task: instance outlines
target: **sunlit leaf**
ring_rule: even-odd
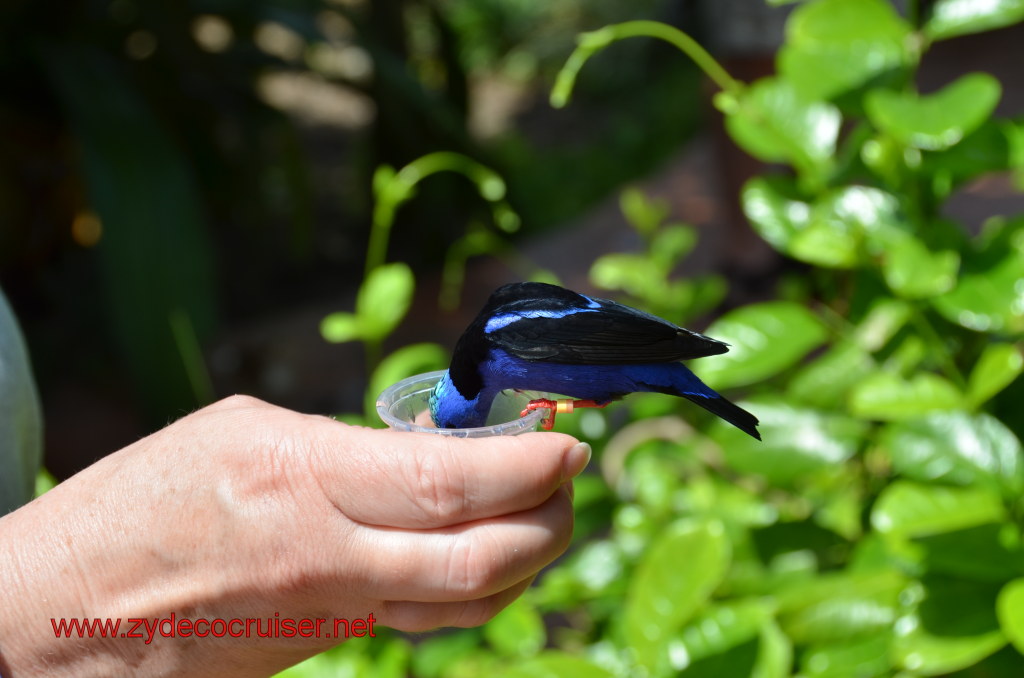
[[[358,318],[353,314],[346,312],[336,312],[328,315],[321,321],[320,330],[321,334],[326,341],[333,343],[339,343],[357,340],[362,337],[362,329]]]
[[[372,340],[379,340],[391,333],[398,324],[405,316],[411,305],[415,282],[411,269],[405,264],[400,262],[380,266],[370,272],[359,289],[356,302],[356,315],[359,320],[363,337]]]
[[[971,372],[968,380],[967,399],[972,407],[977,407],[993,397],[1016,379],[1024,369],[1024,357],[1019,346],[1005,343],[994,343],[986,346]]]
[[[510,666],[493,674],[499,678],[613,678],[613,673],[582,657],[562,651],[553,650]]]
[[[715,321],[706,331],[708,335],[730,344],[730,352],[691,364],[712,387],[723,388],[754,383],[772,376],[796,363],[808,352],[826,340],[826,330],[814,314],[803,306],[792,302],[777,301],[746,306],[730,312]]]
[[[1024,0],[937,0],[932,7],[931,15],[923,28],[925,33],[930,39],[938,40],[1002,27],[1024,20]]]
[[[926,95],[882,89],[873,90],[865,97],[865,109],[871,122],[903,143],[924,150],[941,150],[951,147],[980,126],[991,114],[1000,98],[1001,88],[998,80],[986,73],[975,73],[963,76],[938,92]]]
[[[862,636],[872,636],[890,627],[897,617],[899,596],[906,585],[906,579],[896,571],[885,569],[865,572],[822,575],[810,581],[800,583],[778,592],[777,597],[780,606],[779,619],[783,629],[792,640],[798,643],[819,643],[843,641]]]
[[[840,341],[794,376],[789,385],[788,395],[797,402],[823,409],[836,409],[844,403],[850,388],[873,371],[875,364],[870,354],[853,341]]]
[[[805,4],[793,12],[787,24],[787,41],[778,54],[777,62],[780,73],[795,85],[803,95],[813,99],[827,99],[859,86],[883,73],[908,66],[912,59],[911,27],[899,16],[890,3],[879,0],[822,0]]]
[[[799,94],[788,81],[776,78],[765,78],[754,83],[741,95],[734,110],[726,110],[726,128],[737,143],[750,154],[765,162],[789,162],[805,171],[813,172],[828,165],[834,153],[841,119],[838,109],[828,103],[811,99]]]
[[[1018,578],[1007,583],[998,595],[996,609],[1001,629],[1019,652],[1024,653],[1024,578]]]
[[[849,186],[824,194],[812,203],[793,198],[793,185],[784,179],[763,177],[750,180],[744,188],[742,196],[744,212],[760,235],[781,252],[805,262],[832,268],[852,268],[870,262],[869,239],[875,234],[888,233],[903,234],[906,228],[896,197],[877,188],[861,186]]]
[[[892,633],[887,629],[860,638],[850,639],[840,639],[832,643],[812,645],[803,656],[801,665],[802,674],[810,678],[849,678],[853,676],[877,676],[886,675],[891,666],[889,655]]]
[[[970,329],[981,332],[999,332],[1024,333],[1024,220],[1017,219],[994,229],[996,234],[987,238],[981,250],[966,257],[957,286],[951,291],[933,300],[934,307],[948,319]]]
[[[661,663],[669,638],[679,630],[707,600],[724,576],[730,560],[729,541],[721,524],[717,522],[684,521],[665,532],[650,545],[632,578],[622,619],[626,638],[643,666],[654,667]]]
[[[810,409],[802,409],[779,403],[744,403],[758,418],[763,441],[754,440],[734,427],[722,424],[714,429],[713,436],[720,444],[727,463],[738,472],[759,475],[776,484],[789,483],[807,474],[843,463],[854,454],[867,428],[867,423],[839,415],[826,414]]]
[[[524,599],[520,598],[501,611],[483,627],[483,636],[499,654],[509,657],[531,656],[537,653],[544,647],[547,637],[546,630],[543,619],[538,611]]]
[[[908,234],[902,237],[889,238],[885,248],[884,260],[882,271],[888,285],[898,296],[907,299],[918,299],[932,297],[949,291],[956,283],[956,276],[960,261],[959,254],[953,251],[947,250],[932,252],[918,239]]]
[[[1019,440],[1001,421],[987,414],[970,415],[961,411],[933,414],[924,418],[894,423],[886,428],[882,440],[891,457],[894,470],[912,479],[968,485],[984,483],[1003,489],[1008,493],[1019,493],[1024,487],[1024,458]]]
[[[954,410],[963,406],[963,396],[948,380],[930,373],[921,373],[907,380],[892,372],[875,372],[855,385],[851,390],[849,404],[851,413],[859,417],[889,421],[896,421],[913,418],[933,412]]]
[[[908,481],[895,481],[883,490],[872,510],[871,523],[879,532],[908,538],[933,535],[1004,520],[1007,514],[998,492],[987,488],[963,488],[929,485]]]
[[[999,627],[995,612],[996,588],[992,584],[936,577],[928,580],[916,612],[904,616],[896,624],[891,656],[897,664],[919,675],[945,675],[972,665],[1003,647],[1008,642]]]
[[[728,602],[716,605],[697,617],[669,642],[669,655],[672,668],[678,671],[685,669],[690,663],[721,652],[757,637],[761,628],[771,617],[772,608],[764,599],[756,598]]]

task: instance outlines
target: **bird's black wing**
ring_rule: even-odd
[[[696,358],[728,352],[728,345],[638,310],[609,300],[588,297],[556,287],[558,295],[545,294],[509,301],[491,309],[483,328],[488,343],[522,359],[573,364],[598,364],[666,362]]]

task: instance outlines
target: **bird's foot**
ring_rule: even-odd
[[[562,399],[555,400],[545,399],[536,399],[529,402],[524,410],[522,411],[520,416],[525,416],[530,412],[537,409],[549,409],[549,416],[541,420],[541,425],[544,430],[552,430],[554,423],[556,414],[561,413],[572,413],[575,408],[605,408],[610,402],[598,403],[593,400],[584,400]]]

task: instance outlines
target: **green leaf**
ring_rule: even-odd
[[[963,406],[963,398],[957,389],[944,378],[928,373],[919,374],[908,380],[889,372],[877,372],[868,376],[853,387],[850,394],[849,407],[851,413],[858,417],[888,421],[896,421],[914,418],[933,412],[954,410]]]
[[[966,258],[957,286],[950,292],[935,299],[932,303],[941,314],[951,321],[978,332],[997,332],[1024,333],[1024,220],[1018,219],[995,228],[996,233],[988,237],[982,248]]]
[[[899,596],[907,584],[905,578],[895,570],[884,569],[864,572],[821,575],[812,580],[795,584],[778,592],[776,597],[780,605],[779,620],[784,631],[796,644],[837,642],[865,636],[872,636],[891,627],[898,615]]]
[[[935,481],[962,485],[987,484],[1011,494],[1020,493],[1024,488],[1024,460],[1020,443],[1012,432],[997,419],[987,414],[971,415],[958,411],[931,415],[924,418],[895,423],[887,426],[881,442],[891,456],[894,470],[912,479],[924,481]]]
[[[924,150],[942,150],[953,146],[976,129],[990,116],[999,100],[1001,91],[999,81],[986,73],[973,73],[961,77],[938,92],[927,95],[880,89],[870,91],[865,98],[865,110],[872,123],[904,144]]]
[[[845,403],[848,392],[854,385],[875,370],[875,364],[870,354],[854,342],[840,340],[825,353],[795,375],[789,385],[788,394],[794,401],[824,409],[835,409]]]
[[[686,669],[691,663],[728,650],[757,637],[763,625],[771,619],[772,607],[764,600],[759,598],[729,601],[714,606],[696,618],[681,631],[678,636],[669,643],[669,653],[672,669],[679,671]]]
[[[523,598],[519,598],[499,613],[483,627],[483,635],[490,645],[500,654],[506,657],[523,657],[536,655],[545,645],[547,636],[543,619],[538,611]]]
[[[764,162],[787,162],[807,173],[821,173],[830,164],[835,151],[841,119],[838,109],[825,102],[813,100],[799,94],[791,84],[779,78],[765,78],[755,82],[740,95],[734,106],[725,103],[726,128],[735,141],[750,154]]]
[[[920,537],[948,532],[993,522],[1002,522],[1006,517],[1006,512],[998,493],[988,488],[961,488],[921,484],[909,481],[897,480],[885,488],[874,505],[871,515],[872,526],[881,533],[905,538]]]
[[[881,349],[907,324],[914,312],[913,307],[904,301],[896,299],[880,299],[872,305],[867,315],[856,328],[854,339],[860,347],[867,351],[873,352]]]
[[[801,409],[779,403],[759,403],[750,408],[758,418],[763,441],[757,441],[731,426],[723,423],[717,426],[712,435],[722,448],[726,460],[730,467],[741,473],[760,475],[773,484],[787,484],[809,474],[841,464],[854,454],[868,427],[867,423],[837,415],[829,415],[810,409]]]
[[[862,186],[846,186],[823,195],[812,204],[790,197],[795,193],[791,183],[782,178],[754,178],[745,185],[742,195],[744,212],[760,235],[778,250],[802,261],[831,268],[853,268],[869,262],[868,238],[875,234],[904,232],[907,227],[900,213],[898,201],[895,196],[875,188]]]
[[[849,678],[853,676],[878,676],[887,675],[891,665],[889,656],[892,634],[887,629],[877,633],[854,639],[840,639],[832,643],[814,645],[807,649],[801,662],[802,674],[808,678]]]
[[[909,66],[913,61],[910,25],[897,14],[890,3],[879,0],[822,0],[804,4],[793,12],[788,21],[786,43],[779,51],[777,65],[780,73],[805,96],[812,99],[828,99],[859,86],[884,73]]]
[[[620,208],[629,223],[642,235],[651,236],[669,215],[670,208],[666,200],[653,198],[641,190],[631,187],[623,190],[620,196]]]
[[[930,577],[926,580],[921,602],[916,611],[903,617],[897,623],[891,655],[897,664],[919,675],[945,675],[971,666],[998,650],[1006,644],[1006,639],[999,627],[995,612],[996,590],[991,584],[941,577]]]
[[[1021,536],[1018,527],[1011,523],[987,523],[977,526],[914,539],[914,544],[922,556],[921,560],[927,572],[958,577],[976,581],[1001,583],[1024,573],[1024,551],[1021,546]]]
[[[501,678],[613,678],[613,674],[609,671],[582,657],[560,651],[553,650],[511,666],[506,669],[495,674]]]
[[[730,559],[730,545],[722,524],[716,521],[702,522],[687,520],[676,524],[663,533],[652,543],[635,571],[626,600],[622,619],[626,639],[633,649],[640,664],[652,668],[662,664],[667,642],[697,611],[707,601],[726,573]]]
[[[967,399],[972,408],[977,408],[1013,382],[1024,370],[1024,360],[1019,346],[1003,343],[994,343],[986,346],[972,370],[968,380]]]
[[[996,610],[1001,629],[1013,645],[1019,652],[1024,653],[1024,578],[1018,578],[1006,584],[1000,592],[997,599]]]
[[[381,340],[393,331],[405,316],[411,305],[415,282],[411,269],[405,264],[400,262],[380,266],[369,273],[359,289],[356,302],[356,313],[361,329],[363,338],[373,341]]]
[[[353,314],[346,312],[336,312],[328,315],[321,321],[320,332],[325,340],[332,343],[340,343],[362,339],[362,328],[357,317]]]
[[[590,272],[590,280],[597,287],[609,290],[621,290],[640,298],[648,297],[654,287],[664,282],[652,275],[652,262],[644,255],[633,253],[612,253],[601,256],[592,264]]]
[[[1024,0],[989,0],[982,2],[975,0],[938,0],[932,8],[931,15],[924,26],[924,35],[933,40],[939,40],[966,34],[980,32],[1014,24],[1024,19]]]
[[[886,246],[882,269],[887,285],[900,297],[907,299],[919,299],[932,297],[946,292],[954,287],[960,260],[958,253],[950,250],[932,252],[916,237],[906,234],[901,237],[889,238]]]
[[[714,322],[707,330],[708,335],[728,343],[731,347],[728,353],[703,360],[695,366],[701,377],[715,388],[725,388],[754,383],[766,379],[795,364],[810,351],[823,343],[827,337],[825,328],[813,313],[800,304],[784,301],[776,301],[750,305],[731,311]]]

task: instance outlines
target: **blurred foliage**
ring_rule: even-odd
[[[724,89],[715,97],[731,137],[743,150],[777,168],[746,183],[742,206],[753,227],[780,253],[807,266],[799,277],[780,283],[780,299],[735,308],[714,321],[706,332],[733,345],[730,353],[694,365],[713,387],[745,391],[743,405],[760,417],[763,444],[664,395],[635,395],[606,411],[559,418],[559,428],[594,442],[601,472],[576,479],[577,525],[572,550],[517,601],[481,628],[409,639],[397,633],[336,648],[282,674],[291,678],[337,674],[410,675],[425,678],[476,676],[695,676],[837,678],[948,676],[967,678],[1018,677],[1024,664],[1024,455],[1023,451],[1024,215],[993,215],[976,234],[943,213],[945,199],[977,177],[1000,172],[1024,184],[1024,121],[991,116],[1002,86],[990,74],[966,73],[933,94],[917,93],[913,80],[921,57],[935,41],[1014,23],[1024,18],[1022,3],[939,0],[906,19],[884,0],[806,0],[792,12],[776,75],[749,84],[716,77]],[[664,208],[631,189],[622,195],[622,209],[644,243],[642,252],[609,254],[592,265],[592,282],[630,302],[683,323],[716,305],[725,291],[718,278],[674,279],[675,264],[693,248],[694,230],[666,221]],[[580,74],[588,58],[622,38],[646,33],[682,44],[669,28],[630,22],[585,35],[567,69]],[[567,97],[572,85],[562,78],[558,95]]]
[[[626,6],[611,0],[487,0],[189,0],[169,4],[129,0],[74,0],[53,8],[26,0],[13,0],[0,7],[0,117],[9,133],[0,150],[0,276],[23,316],[43,388],[69,378],[106,383],[128,377],[150,425],[157,425],[216,397],[200,353],[224,326],[292,307],[297,296],[314,294],[319,303],[357,285],[368,235],[395,218],[378,213],[406,202],[409,173],[438,171],[410,164],[416,159],[462,158],[462,167],[494,167],[485,191],[443,173],[418,186],[419,198],[404,207],[391,250],[417,269],[448,259],[445,292],[449,307],[466,258],[507,246],[492,227],[513,231],[519,214],[524,232],[559,224],[669,155],[695,128],[696,72],[683,58],[666,62],[643,44],[581,84],[585,102],[569,115],[551,116],[539,96],[579,29],[639,14],[676,18],[665,0],[646,0]],[[385,182],[383,167],[405,168]],[[657,99],[676,102],[671,117]],[[399,191],[388,196],[375,193],[383,186]],[[502,198],[487,194],[500,184]]]

